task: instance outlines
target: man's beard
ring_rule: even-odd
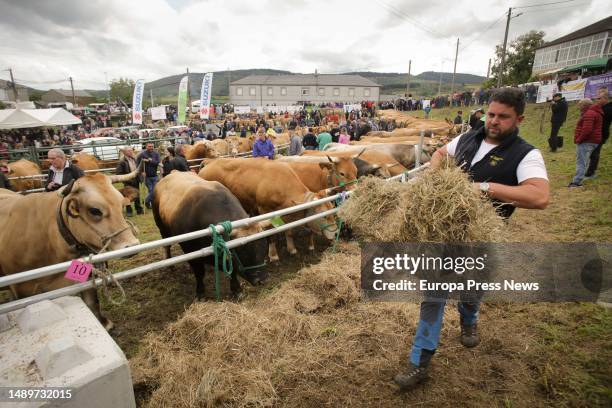
[[[505,139],[511,135],[516,131],[516,127],[514,127],[505,132],[495,133],[490,132],[489,128],[485,127],[486,137],[492,139],[501,141]]]

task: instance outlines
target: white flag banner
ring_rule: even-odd
[[[552,99],[553,95],[553,94],[557,92],[557,84],[550,84],[546,85],[540,85],[538,89],[537,100],[536,98],[536,103],[542,103]]]
[[[142,102],[144,90],[144,86],[145,82],[143,78],[136,81],[133,95],[132,110],[132,124],[142,124],[143,115],[142,106]]]
[[[206,73],[203,78],[201,90],[200,103],[200,109],[199,111],[200,115],[200,119],[209,119],[210,113],[210,103],[211,99],[212,87],[213,73]]]
[[[166,113],[165,106],[159,106],[157,107],[152,107],[151,110],[152,120],[166,120]]]

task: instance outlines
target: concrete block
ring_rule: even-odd
[[[73,337],[63,337],[49,341],[43,349],[39,351],[35,358],[36,364],[40,371],[43,378],[46,379],[58,376],[73,368],[86,362],[93,357],[84,349],[77,345]]]
[[[0,315],[0,332],[3,332],[11,328],[11,323],[9,320],[7,315]]]
[[[76,297],[66,297],[29,306],[23,310],[12,312],[5,315],[9,328],[0,332],[0,387],[66,387],[71,389],[72,398],[67,400],[25,402],[27,407],[54,406],[100,408],[105,407],[122,408],[135,407],[135,402],[129,366],[124,354],[80,298]]]
[[[65,312],[56,304],[49,300],[45,300],[28,306],[20,312],[17,318],[17,324],[23,333],[29,333],[53,324],[66,318]]]

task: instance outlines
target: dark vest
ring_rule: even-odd
[[[467,172],[471,180],[475,182],[492,182],[512,186],[518,186],[516,171],[523,158],[535,148],[518,136],[518,129],[484,156],[484,158],[470,167],[472,161],[485,137],[485,127],[471,131],[461,136],[456,149],[455,158],[457,165]],[[508,219],[516,209],[512,204],[503,204],[499,201],[492,199],[493,203],[501,216]]]

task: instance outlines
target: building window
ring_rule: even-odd
[[[242,96],[243,94],[243,88],[241,87],[237,87],[236,90],[236,96]]]
[[[286,96],[287,94],[287,88],[285,87],[281,87],[280,92],[280,93],[282,96]]]
[[[256,94],[256,88],[254,87],[250,87],[249,90],[249,95],[251,96],[255,96]]]
[[[348,96],[350,97],[354,97],[355,95],[355,88],[349,88],[348,91]]]
[[[364,97],[369,97],[370,95],[370,88],[364,88]]]
[[[273,88],[271,87],[267,87],[267,94],[268,96],[272,96],[273,94]]]
[[[338,88],[333,88],[333,96],[339,96],[340,94],[340,89]]]
[[[325,88],[318,88],[318,95],[321,96],[325,96]]]
[[[302,96],[306,96],[309,95],[309,88],[301,88],[301,94]]]

